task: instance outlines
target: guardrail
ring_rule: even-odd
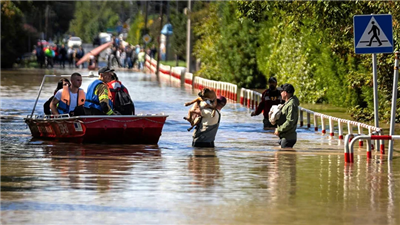
[[[228,101],[233,102],[237,102],[237,85],[232,84],[227,82],[215,81],[199,77],[195,77],[193,81],[193,88],[196,90],[200,90],[204,88],[208,88],[213,90],[215,91],[217,95],[221,95],[227,98]]]
[[[217,95],[222,95],[226,97],[230,103],[237,103],[239,99],[240,104],[250,109],[256,109],[259,104],[262,100],[262,94],[253,90],[241,88],[239,93],[237,85],[225,82],[211,80],[195,76],[191,73],[187,72],[183,73],[183,67],[171,67],[167,68],[160,64],[160,73],[164,76],[168,76],[176,82],[180,82],[190,86],[195,90],[200,90],[204,88],[209,88],[215,91]],[[321,124],[321,133],[326,135],[326,120],[328,121],[329,129],[329,135],[332,139],[337,132],[338,140],[343,140],[344,134],[344,128],[347,127],[347,135],[353,135],[353,128],[357,126],[358,134],[355,135],[363,135],[364,130],[365,128],[370,136],[384,137],[381,128],[358,122],[334,117],[316,112],[310,110],[299,106],[299,126],[304,127],[304,117],[306,120],[306,124],[307,128],[311,128],[311,118],[313,118],[313,124],[316,133],[319,129],[318,120]],[[153,73],[155,73],[156,64],[157,64],[156,60],[149,58],[151,57],[146,56],[146,67]],[[379,139],[376,138],[372,140],[380,140],[380,153],[385,155],[384,145],[383,140],[388,140],[383,138]],[[374,149],[374,146],[368,141],[367,149]],[[363,146],[363,142],[364,138],[358,138],[360,147]],[[350,143],[346,140],[344,143],[345,147]],[[306,117],[303,116],[305,112]]]
[[[367,140],[367,159],[370,159],[372,155],[371,152],[371,140],[381,140],[381,141],[385,140],[389,140],[400,139],[400,135],[366,135],[354,136],[350,134],[347,134],[344,142],[349,143],[344,145],[344,154],[345,162],[348,163],[353,163],[354,161],[354,147],[353,149],[354,143],[358,140]]]

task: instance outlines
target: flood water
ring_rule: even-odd
[[[32,139],[30,132],[22,119],[31,112],[44,71],[38,74],[37,70],[32,72],[27,71],[1,72],[1,224],[394,224],[400,224],[400,152],[395,150],[393,161],[389,163],[386,155],[382,157],[374,151],[373,159],[367,162],[365,149],[355,149],[355,164],[344,164],[343,149],[336,137],[332,140],[311,129],[298,128],[298,141],[293,150],[279,150],[276,137],[269,131],[262,130],[262,116],[250,117],[250,111],[237,104],[228,104],[222,111],[222,117],[214,148],[191,148],[191,133],[185,130],[190,126],[183,118],[189,109],[182,104],[196,97],[190,90],[174,87],[166,83],[157,83],[152,76],[141,73],[117,72],[121,81],[127,86],[135,103],[137,113],[164,113],[168,116],[158,145],[106,145],[61,143]],[[57,80],[48,79],[45,85],[35,113],[43,113],[42,105],[53,93]],[[82,86],[84,90],[92,80],[85,78]]]

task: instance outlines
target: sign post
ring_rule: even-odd
[[[391,117],[390,122],[390,126],[389,135],[394,135],[395,122],[396,118],[396,108],[397,98],[398,90],[397,92],[398,86],[398,78],[399,56],[399,52],[396,52],[395,55],[395,60],[394,73],[393,82],[392,101]],[[393,140],[390,140],[389,143],[389,160],[392,160],[393,152]]]
[[[393,53],[393,36],[392,19],[392,15],[388,14],[383,14],[377,15],[371,14],[373,15],[358,15],[354,16],[353,20],[354,30],[354,36],[355,54],[372,54],[373,76],[373,84],[374,106],[374,125],[379,128],[378,105],[377,75],[377,60],[376,53]],[[375,143],[375,148],[378,149],[378,142]],[[389,148],[389,155],[391,153]],[[393,135],[392,133],[389,135]]]
[[[148,44],[151,40],[152,39],[150,35],[149,34],[145,34],[142,39],[144,39],[142,40],[146,43],[144,44]]]

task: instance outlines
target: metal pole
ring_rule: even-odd
[[[33,115],[39,98],[40,97],[41,91],[43,87],[46,77],[55,77],[55,75],[45,75],[42,80],[42,82],[39,88],[37,97],[33,107],[32,113],[31,113],[30,117],[31,119]]]
[[[373,86],[374,104],[374,123],[375,127],[379,127],[378,103],[378,99],[377,80],[377,59],[376,54],[372,54],[373,62]],[[375,142],[375,146],[379,146],[377,139]]]
[[[395,124],[396,112],[396,107],[397,97],[398,91],[397,93],[398,85],[398,75],[399,57],[399,53],[400,52],[396,51],[395,56],[395,60],[394,73],[393,82],[392,101],[391,117],[390,122],[390,128],[389,135],[394,135]],[[390,140],[389,143],[389,160],[392,160],[393,152],[393,140]]]
[[[46,4],[45,19],[45,30],[46,40],[49,40],[48,33],[48,18],[49,6],[50,5]]]
[[[142,36],[147,34],[148,33],[147,29],[148,15],[148,1],[146,1],[145,4],[145,19],[144,24],[145,22],[144,29],[145,33],[142,33]],[[145,48],[146,50],[147,44],[147,43],[143,40]]]
[[[144,28],[147,29],[147,25],[148,15],[148,1],[145,1],[145,24]]]
[[[187,46],[186,53],[187,51],[186,58],[186,62],[187,72],[191,72],[191,18],[190,20],[191,14],[191,0],[188,0],[187,15]]]
[[[166,50],[166,56],[165,60],[168,61],[169,48],[168,46],[170,45],[169,40],[170,42],[169,38],[170,40],[168,33],[166,36],[166,42],[165,46]],[[167,23],[170,23],[170,4],[168,0],[167,3]]]
[[[163,3],[164,2],[160,1],[160,16],[161,14],[160,23],[159,40],[159,45],[157,57],[157,62],[156,73],[157,81],[159,81],[159,69],[161,54],[161,33],[163,21],[163,10],[162,5],[163,7]]]

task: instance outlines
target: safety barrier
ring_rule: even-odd
[[[200,90],[204,88],[209,88],[215,91],[217,95],[221,95],[225,96],[229,102],[237,103],[238,99],[238,94],[239,94],[239,99],[240,104],[252,110],[256,109],[259,104],[262,100],[262,94],[253,90],[241,88],[239,93],[236,85],[230,83],[211,80],[195,76],[193,79],[193,74],[187,72],[183,74],[184,79],[181,78],[182,71],[185,67],[169,67],[169,77],[176,82],[183,82],[187,85],[191,86],[195,90]],[[347,125],[347,134],[353,134],[353,128],[357,127],[358,131],[358,135],[363,135],[364,129],[367,129],[369,135],[378,134],[377,136],[383,136],[381,128],[354,121],[339,118],[315,112],[299,106],[299,126],[304,127],[304,112],[306,116],[307,128],[311,128],[311,117],[313,120],[313,124],[315,132],[319,131],[318,120],[321,124],[321,133],[326,135],[326,120],[328,121],[329,127],[329,133],[330,137],[335,137],[335,122],[337,125],[337,134],[339,140],[343,140],[344,133],[344,129]],[[156,60],[146,57],[146,67],[154,74],[157,63]],[[168,74],[168,69],[160,64],[160,74]],[[385,154],[383,141],[380,141],[380,150],[381,154]],[[363,139],[357,139],[359,142],[359,146],[363,146]],[[367,144],[367,149],[372,149],[371,145]],[[373,139],[375,140],[386,140],[384,139]],[[349,143],[345,141],[345,146]]]
[[[354,150],[353,146],[356,141],[359,140],[367,140],[367,159],[370,159],[372,155],[371,152],[371,140],[378,140],[382,141],[385,140],[389,140],[400,139],[400,135],[366,135],[354,136],[350,134],[349,134],[345,137],[344,154],[345,162],[348,163],[353,163],[354,161]]]
[[[186,72],[184,76],[185,80],[185,84],[190,85],[194,84],[193,83],[193,74],[191,73]]]
[[[248,108],[252,109],[256,109],[259,104],[261,101],[262,94],[260,93],[249,89],[241,88],[240,95],[240,103]]]
[[[213,90],[215,91],[217,95],[221,95],[225,97],[230,102],[237,102],[237,85],[231,84],[231,83],[216,81],[210,80],[203,78],[199,77],[195,77],[193,81],[193,88],[196,90],[200,90],[204,88],[208,88]]]
[[[145,66],[147,68],[152,72],[150,73],[155,73],[156,71],[157,61],[155,59],[151,58],[150,57],[146,55]]]

